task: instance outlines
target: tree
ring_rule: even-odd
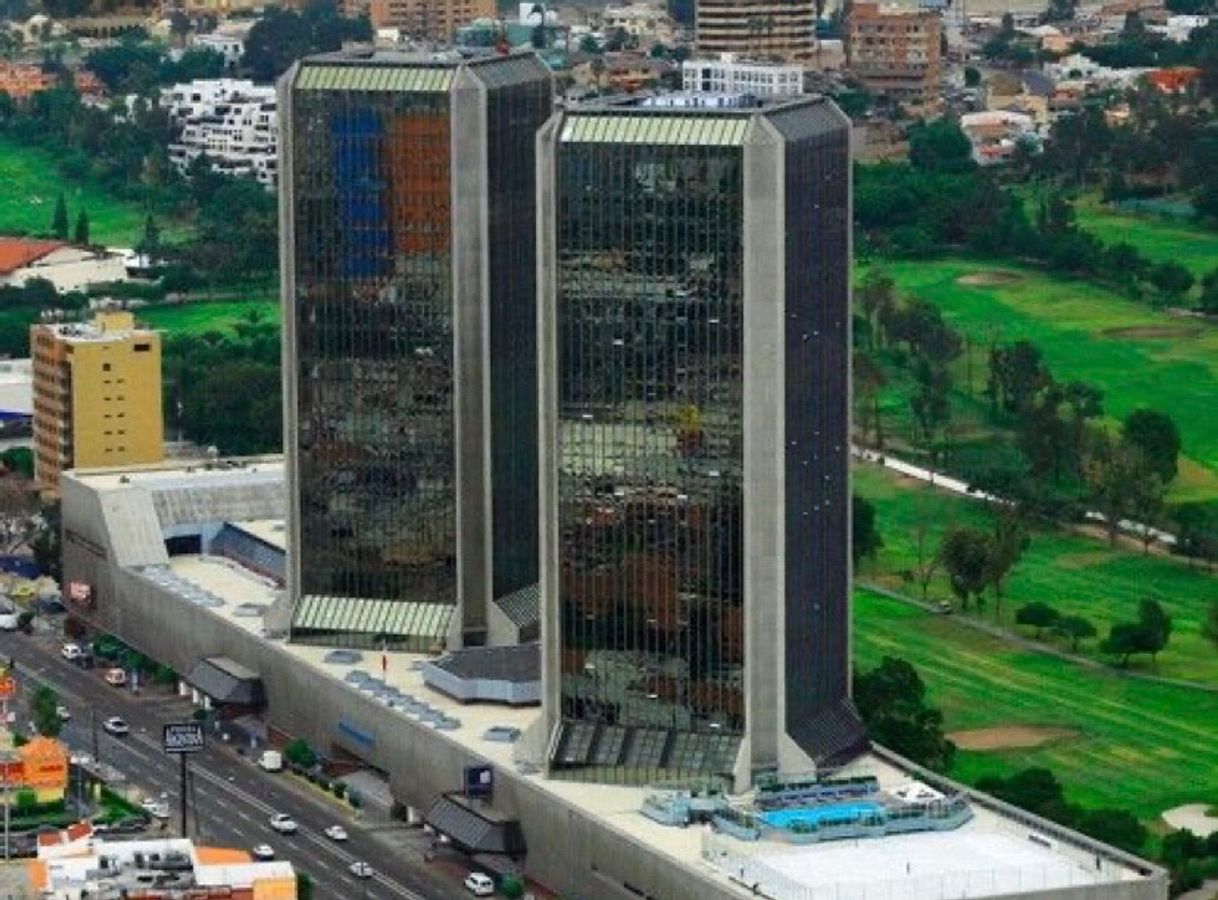
[[[964,70],[964,82],[966,87],[973,88],[980,86],[982,79],[981,72],[976,68],[972,66],[966,66]]]
[[[872,503],[857,494],[852,495],[852,556],[855,567],[864,558],[873,558],[879,549],[883,547],[883,541],[876,526],[876,510]]]
[[[314,882],[309,874],[299,870],[296,874],[296,895],[299,900],[313,900],[314,894]]]
[[[1201,630],[1202,636],[1212,643],[1218,650],[1218,598],[1210,601],[1207,610],[1206,617],[1201,626]]]
[[[1148,831],[1131,812],[1121,809],[1104,808],[1082,811],[1075,823],[1075,827],[1080,831],[1095,839],[1133,854],[1140,854],[1144,852],[1148,836]]]
[[[972,170],[975,166],[972,157],[972,145],[955,120],[944,117],[929,123],[915,125],[909,132],[909,159],[912,167],[923,172],[937,172],[958,173]]]
[[[987,581],[994,593],[996,618],[1001,619],[1002,611],[1001,606],[1007,578],[1029,544],[1029,536],[1021,518],[1020,510],[1014,506],[1003,506],[994,520],[993,538],[991,543],[986,574]]]
[[[317,760],[316,754],[308,743],[303,738],[294,738],[284,747],[283,756],[292,764],[305,768],[310,768],[316,764]]]
[[[1148,277],[1152,285],[1170,301],[1177,302],[1195,285],[1195,279],[1191,272],[1181,264],[1169,261],[1155,266],[1148,272]]]
[[[874,447],[881,452],[884,448],[884,435],[880,404],[881,391],[888,382],[882,369],[872,356],[862,350],[856,350],[852,356],[855,396],[860,409],[856,416],[862,432],[862,440],[866,443],[869,423]]]
[[[988,582],[992,538],[988,534],[977,529],[966,527],[952,530],[946,534],[940,546],[939,555],[948,576],[952,591],[961,600],[964,610],[968,609],[970,599],[975,598],[980,602],[980,596]]]
[[[1172,481],[1178,473],[1178,458],[1182,448],[1182,442],[1176,425],[1170,416],[1156,410],[1143,408],[1133,411],[1126,418],[1123,424],[1122,434],[1124,441],[1140,450],[1147,464],[1165,484]]]
[[[1044,602],[1036,601],[1024,605],[1016,611],[1015,621],[1017,625],[1022,625],[1036,628],[1035,638],[1040,639],[1044,629],[1052,628],[1059,622],[1061,616],[1057,609]]]
[[[61,564],[61,518],[59,501],[55,501],[42,508],[36,533],[30,543],[34,558],[40,572],[60,581],[62,573]]]
[[[1211,566],[1213,561],[1218,554],[1218,536],[1212,514],[1204,504],[1191,503],[1181,505],[1176,508],[1176,543],[1173,550],[1188,559],[1190,569],[1194,566],[1194,560],[1202,560]]]
[[[160,229],[150,212],[145,219],[142,236],[136,247],[137,252],[148,257],[154,257],[159,253],[161,244],[160,235]]]
[[[915,554],[915,565],[912,573],[920,588],[922,601],[926,600],[930,584],[942,563],[942,554],[937,550],[932,550],[930,540],[933,526],[937,523],[932,511],[933,499],[933,488],[927,488],[917,494],[915,506],[914,546]]]
[[[1053,381],[1038,347],[1029,341],[1022,340],[1006,346],[996,346],[991,349],[989,363],[990,373],[986,391],[995,410],[1001,409],[1012,414],[1024,410],[1044,387]]]
[[[63,192],[60,192],[57,198],[51,225],[51,232],[58,239],[66,241],[69,236],[69,222],[67,204]]]
[[[74,243],[78,245],[85,246],[89,245],[90,241],[90,225],[87,211],[81,209],[76,220],[74,232]]]
[[[1203,312],[1211,315],[1218,314],[1218,268],[1204,276],[1202,283],[1202,289],[1199,301],[1199,309]],[[1218,192],[1216,190],[1215,199],[1215,206],[1218,207]],[[1218,187],[1218,180],[1215,180],[1216,187]],[[1217,207],[1214,214],[1218,215]]]
[[[1061,617],[1051,626],[1053,631],[1069,641],[1072,651],[1077,652],[1081,640],[1097,636],[1097,630],[1091,621],[1081,616],[1071,615]]]
[[[945,736],[942,729],[942,713],[926,704],[925,687],[916,670],[905,660],[886,656],[878,667],[868,672],[855,672],[853,699],[871,737],[879,743],[929,768],[942,772],[949,768],[956,748]]]
[[[1172,620],[1157,601],[1145,597],[1139,604],[1139,617],[1137,622],[1117,623],[1111,626],[1109,636],[1099,645],[1102,652],[1117,657],[1121,666],[1126,666],[1133,655],[1141,653],[1149,653],[1154,661],[1168,642],[1172,628]]]
[[[877,334],[880,315],[889,313],[895,302],[895,283],[891,277],[879,267],[872,267],[868,271],[857,293],[859,306],[871,327],[873,334]]]
[[[1143,632],[1144,652],[1150,653],[1153,660],[1157,657],[1157,653],[1164,649],[1168,643],[1173,626],[1172,618],[1166,612],[1158,601],[1150,598],[1143,598],[1139,604],[1139,625]]]
[[[993,776],[980,779],[976,785],[978,789],[999,799],[1033,813],[1058,822],[1068,823],[1075,817],[1074,812],[1065,800],[1061,784],[1050,770],[1041,767],[1022,770],[1007,778]]]
[[[53,689],[45,685],[40,685],[35,691],[31,700],[31,712],[33,723],[39,734],[49,737],[57,737],[62,727],[62,723],[58,715],[59,697]]]
[[[272,8],[257,21],[247,37],[241,65],[257,80],[269,81],[278,77],[298,58],[313,53],[339,50],[345,41],[365,41],[371,38],[371,26],[367,18],[349,19],[341,17],[333,0],[314,0],[301,12]]]
[[[1101,433],[1093,436],[1091,450],[1084,466],[1084,475],[1089,491],[1089,500],[1105,518],[1105,525],[1111,545],[1115,545],[1122,521],[1153,509],[1155,497],[1162,498],[1163,487],[1158,475],[1150,469],[1140,451],[1126,444],[1113,442],[1107,435]],[[1143,525],[1151,525],[1149,521],[1141,520]]]
[[[1099,648],[1103,653],[1116,657],[1119,665],[1123,667],[1127,665],[1132,655],[1143,651],[1143,641],[1141,629],[1137,623],[1115,623],[1110,628],[1108,637],[1101,641]]]

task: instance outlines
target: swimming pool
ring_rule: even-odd
[[[758,820],[769,826],[779,828],[790,828],[798,824],[819,825],[827,820],[838,822],[851,822],[882,812],[883,808],[880,804],[867,802],[828,805],[821,807],[812,807],[776,810],[759,814]]]

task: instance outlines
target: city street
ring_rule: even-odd
[[[398,849],[391,849],[337,802],[311,795],[305,785],[293,784],[285,774],[267,774],[229,750],[212,746],[190,756],[190,771],[193,783],[189,833],[202,842],[247,849],[268,843],[277,855],[313,877],[316,897],[340,900],[416,900],[462,896],[461,884],[425,864],[422,856],[429,842],[421,833],[393,825]],[[62,659],[59,640],[47,635],[30,637],[14,633],[0,634],[0,657],[16,660],[21,688],[18,708],[38,681],[53,686],[72,715],[61,736],[76,753],[97,753],[100,761],[117,768],[140,794],[165,797],[170,807],[169,829],[177,830],[179,819],[180,779],[178,761],[161,750],[162,724],[190,719],[190,703],[155,690],[141,697],[106,685],[99,670],[84,670]],[[274,813],[287,813],[299,823],[299,831],[292,836],[277,834],[268,824]],[[110,716],[121,716],[132,729],[126,737],[114,737],[101,730],[100,723]],[[356,860],[371,864],[376,874],[370,879],[354,878],[347,869]],[[324,836],[324,828],[341,823],[349,834],[349,840],[340,844]],[[403,833],[409,834],[406,851],[401,849]],[[25,724],[24,708],[18,723]]]

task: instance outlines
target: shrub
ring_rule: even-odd
[[[20,613],[17,621],[18,627],[23,633],[30,634],[32,631],[33,620],[34,616],[33,613],[27,610]]]
[[[347,788],[346,783],[339,781],[332,782],[331,788],[334,795],[340,799],[344,798]]]
[[[290,762],[305,768],[309,768],[315,765],[317,761],[316,753],[303,738],[295,738],[287,744],[283,752],[284,757]]]
[[[498,886],[501,893],[509,900],[516,900],[522,896],[524,892],[524,886],[520,878],[514,875],[506,875],[501,878]]]
[[[347,800],[353,808],[358,809],[362,808],[363,802],[362,797],[359,792],[353,789],[349,789]]]
[[[36,791],[29,789],[23,789],[16,792],[14,801],[15,807],[19,814],[31,813],[38,805],[38,801]]]

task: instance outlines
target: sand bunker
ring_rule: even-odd
[[[957,284],[968,286],[995,286],[1009,284],[1021,280],[1022,276],[1016,273],[998,270],[979,272],[961,276],[957,280]]]
[[[1206,804],[1188,804],[1171,809],[1165,812],[1162,817],[1168,824],[1177,829],[1186,829],[1203,838],[1218,831],[1218,818],[1207,815],[1210,806]]]
[[[1025,748],[1036,747],[1052,741],[1077,735],[1077,731],[1065,728],[1026,726],[1010,726],[960,731],[947,735],[960,749],[982,751]]]
[[[1165,324],[1161,325],[1151,325],[1131,326],[1106,329],[1099,333],[1105,337],[1114,338],[1145,339],[1168,338],[1195,338],[1202,332],[1202,328],[1194,325],[1180,324],[1181,325]]]

